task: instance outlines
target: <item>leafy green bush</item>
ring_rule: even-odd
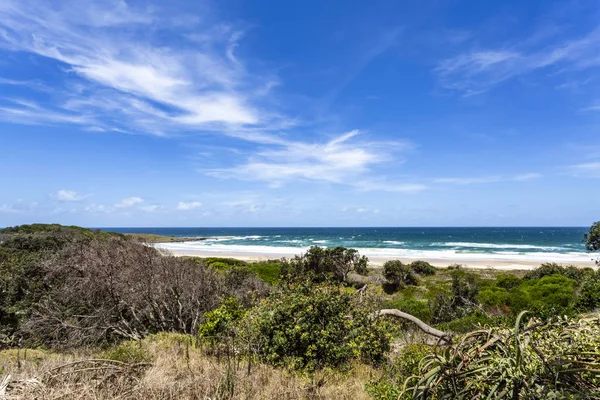
[[[479,311],[475,311],[475,312],[469,315],[446,322],[438,325],[438,329],[439,328],[444,331],[458,333],[460,334],[469,332],[480,329],[485,325],[496,325],[493,319],[492,319],[485,314]]]
[[[392,287],[396,289],[402,287],[406,285],[418,285],[418,279],[413,270],[410,266],[405,264],[398,260],[391,260],[384,263],[383,268],[383,275],[388,282]]]
[[[248,269],[252,271],[258,275],[262,280],[271,285],[274,285],[278,283],[280,279],[281,269],[281,262],[259,262],[257,263],[252,263],[248,264]]]
[[[433,314],[432,310],[427,302],[409,298],[404,298],[393,301],[384,302],[383,307],[386,308],[394,308],[414,316],[427,323],[431,321]]]
[[[278,366],[286,366],[296,370],[311,372],[327,367],[340,368],[347,366],[350,360],[358,358],[365,362],[376,363],[381,362],[389,348],[389,339],[381,320],[371,318],[368,310],[353,303],[351,295],[337,287],[322,285],[317,286],[307,283],[294,283],[283,287],[278,291],[273,293],[258,306],[248,314],[245,324],[250,326],[249,339],[264,362]]]
[[[417,274],[427,276],[434,275],[436,272],[436,268],[434,267],[429,263],[425,261],[418,260],[411,263],[410,266]]]
[[[287,279],[294,279],[298,278],[303,279],[309,278],[316,283],[324,282],[330,280],[338,282],[346,282],[349,272],[355,272],[362,275],[368,274],[368,258],[364,256],[360,256],[357,250],[353,249],[348,249],[340,246],[333,248],[323,248],[316,246],[312,246],[306,253],[301,256],[296,256],[291,260],[283,262],[281,266],[281,275]]]
[[[493,286],[488,286],[480,290],[476,298],[479,303],[483,306],[487,308],[503,308],[507,307],[511,296],[508,290],[503,287]]]
[[[581,311],[592,311],[600,308],[600,269],[595,275],[589,278],[583,282],[581,286],[579,295],[575,303],[576,308]]]
[[[204,264],[216,269],[225,269],[233,267],[238,267],[245,266],[248,264],[244,261],[231,258],[208,257],[201,260],[205,263]]]
[[[111,360],[127,363],[142,363],[151,362],[152,358],[148,350],[144,345],[144,342],[140,340],[127,340],[105,351],[102,357]]]
[[[510,290],[517,287],[521,284],[522,280],[516,276],[512,275],[500,274],[496,279],[495,285],[500,288],[507,289],[505,290]]]
[[[227,297],[220,306],[204,314],[204,321],[199,327],[198,332],[199,336],[204,338],[211,343],[216,343],[225,336],[232,335],[235,324],[244,317],[246,311],[241,305],[239,300],[234,297]]]
[[[575,266],[563,266],[556,263],[544,263],[537,268],[529,272],[524,276],[523,280],[540,279],[546,276],[555,275],[561,275],[577,282],[579,285],[586,277],[595,274],[592,268],[579,268]]]
[[[562,275],[549,275],[539,279],[524,280],[520,286],[512,291],[509,300],[509,304],[514,314],[525,309],[530,310],[534,315],[546,318],[556,315],[556,313],[572,313],[572,306],[575,299],[575,287],[577,282]]]
[[[589,230],[584,236],[583,242],[584,242],[588,251],[592,252],[600,250],[600,220],[591,225]],[[598,258],[596,262],[600,266],[600,258]]]

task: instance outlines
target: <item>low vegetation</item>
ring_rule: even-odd
[[[57,225],[26,225],[0,230],[0,397],[31,399],[44,398],[183,398],[237,399],[242,398],[462,399],[484,398],[579,399],[600,398],[600,272],[549,263],[529,272],[503,273],[492,270],[468,270],[460,266],[440,270],[421,260],[406,264],[398,260],[387,262],[382,269],[368,269],[368,260],[354,249],[312,247],[306,254],[290,259],[255,263],[223,258],[174,257],[156,250],[136,237]],[[596,222],[584,239],[590,252],[599,250],[599,226]]]

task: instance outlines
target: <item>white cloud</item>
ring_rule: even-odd
[[[261,151],[246,163],[235,167],[208,171],[209,175],[217,177],[264,181],[275,187],[279,186],[296,179],[355,185],[358,177],[365,179],[373,166],[391,160],[393,153],[408,149],[410,144],[403,142],[358,142],[353,139],[361,133],[357,129],[337,137],[325,143],[314,143],[280,140],[274,143],[277,149]]]
[[[151,213],[162,211],[164,210],[164,207],[159,205],[150,205],[146,206],[142,206],[138,207],[138,210],[146,212]]]
[[[350,206],[348,207],[344,207],[340,210],[345,213],[370,214],[379,214],[380,210],[375,208],[364,206]]]
[[[538,70],[554,67],[561,71],[574,70],[582,70],[600,66],[600,59],[597,54],[600,49],[600,29],[596,29],[583,36],[545,44],[539,44],[537,40],[525,40],[503,47],[470,51],[441,61],[435,71],[439,75],[442,85],[446,88],[463,92],[467,96],[487,91],[496,85],[509,79]]]
[[[138,197],[127,197],[129,198],[124,198],[120,203],[116,205],[116,207],[123,208],[127,208],[132,207],[144,201],[142,198]]]
[[[86,195],[81,195],[74,191],[66,190],[60,190],[55,194],[55,198],[60,201],[71,202],[81,201],[87,197]]]
[[[581,177],[600,178],[600,161],[594,161],[596,162],[591,162],[573,165],[572,165],[567,168],[573,176]]]
[[[15,204],[0,204],[0,213],[15,214],[30,213],[34,211],[38,208],[38,203],[34,202],[28,203],[23,202],[22,200],[18,200]]]
[[[383,182],[380,180],[373,180],[369,181],[365,180],[366,181],[359,181],[354,184],[357,190],[364,191],[379,191],[392,192],[415,193],[423,191],[428,189],[427,185],[419,183],[401,183]]]
[[[180,202],[177,206],[177,210],[187,211],[192,210],[198,208],[202,206],[202,203],[197,201],[192,201],[194,202]]]
[[[539,173],[525,173],[512,176],[500,175],[491,176],[471,177],[455,177],[437,178],[433,179],[434,183],[463,185],[478,184],[492,183],[499,182],[520,181],[524,181],[541,178],[543,175]]]
[[[121,0],[93,1],[77,4],[63,0],[55,2],[24,0],[4,0],[0,6],[0,46],[10,50],[28,52],[63,63],[67,85],[61,91],[63,101],[45,107],[38,103],[10,105],[0,104],[0,117],[13,122],[30,123],[68,123],[79,124],[95,129],[135,131],[156,134],[164,134],[189,129],[223,130],[232,126],[257,125],[267,123],[273,116],[262,111],[253,103],[252,92],[264,86],[269,79],[262,80],[256,72],[252,74],[246,72],[234,51],[243,33],[208,18],[188,19],[188,26],[175,25],[157,9],[133,7]],[[147,34],[151,24],[154,31],[167,35],[179,35],[180,40],[169,42],[155,40],[162,35]],[[203,39],[192,43],[189,38],[189,32]],[[20,84],[15,80],[5,80],[10,84]]]

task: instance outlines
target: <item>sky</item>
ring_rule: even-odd
[[[1,0],[0,13],[0,227],[34,222],[72,224],[94,227],[153,226],[588,226],[600,217],[600,3],[593,1],[529,1],[425,0],[351,2],[306,0],[132,1]]]

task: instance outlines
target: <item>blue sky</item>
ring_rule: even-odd
[[[54,1],[2,0],[0,12],[0,226],[34,222],[54,222],[92,226],[466,226],[589,225],[600,217],[600,4],[589,1],[377,1],[373,2],[228,0],[220,1]]]

